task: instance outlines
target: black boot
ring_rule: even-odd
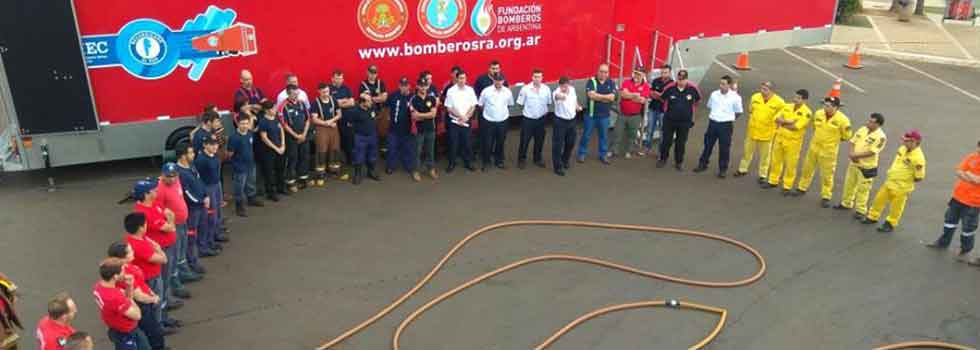
[[[381,178],[375,173],[374,168],[375,170],[374,163],[368,163],[367,168],[367,177],[375,181],[381,181]]]
[[[246,209],[244,203],[241,201],[236,201],[235,206],[236,215],[240,217],[247,217]]]
[[[264,207],[264,203],[256,198],[257,197],[251,197],[247,199],[247,204],[248,206],[259,207]]]
[[[352,184],[357,185],[361,184],[362,176],[362,172],[363,166],[361,165],[354,165],[353,170],[353,177]]]

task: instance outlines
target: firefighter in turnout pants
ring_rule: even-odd
[[[804,89],[796,91],[793,104],[786,104],[775,120],[777,126],[775,139],[771,153],[771,165],[769,171],[768,181],[761,186],[765,189],[778,187],[781,176],[783,181],[783,196],[789,195],[796,179],[798,162],[801,154],[804,137],[813,114],[806,102],[810,93]],[[785,167],[785,176],[783,173]]]
[[[878,172],[878,155],[884,148],[887,141],[886,135],[881,128],[885,121],[883,116],[878,113],[872,113],[866,125],[855,132],[850,142],[850,153],[848,157],[851,161],[847,170],[841,203],[835,206],[835,210],[855,210],[854,218],[858,220],[863,220],[867,210],[867,204],[872,184]]]
[[[904,211],[909,194],[915,189],[915,184],[922,181],[925,177],[926,171],[926,160],[921,147],[922,135],[916,130],[912,130],[905,133],[902,140],[902,145],[899,149],[893,162],[887,173],[887,179],[880,188],[874,199],[873,204],[862,224],[876,224],[886,205],[891,204],[891,210],[884,224],[878,228],[878,232],[889,233],[897,227]]]
[[[816,171],[820,170],[821,194],[821,206],[829,209],[832,195],[834,177],[840,143],[849,140],[851,136],[850,121],[840,110],[840,99],[836,97],[826,97],[824,101],[824,108],[817,111],[814,116],[813,121],[814,134],[811,139],[802,169],[802,174],[797,190],[793,192],[791,196],[801,196],[805,194],[811,184]]]
[[[288,85],[287,90],[288,98],[281,106],[279,112],[285,134],[286,146],[286,184],[290,192],[295,193],[301,188],[306,188],[309,181],[310,158],[311,154],[310,147],[310,117],[308,107],[298,98],[300,90],[296,85]]]

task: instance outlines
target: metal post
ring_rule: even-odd
[[[650,67],[651,69],[657,66],[656,62],[657,58],[657,54],[659,46],[659,31],[654,31],[653,36],[654,34],[654,37],[651,58],[651,62]]]
[[[625,41],[623,41],[620,46],[620,50],[619,71],[620,69],[619,79],[618,83],[620,84],[623,82],[624,74],[625,49]]]
[[[611,57],[612,41],[613,37],[612,34],[607,34],[607,45],[606,60],[605,60],[607,64],[611,64]]]

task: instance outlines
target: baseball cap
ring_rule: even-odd
[[[903,138],[915,140],[919,142],[923,141],[922,140],[922,136],[920,132],[916,129],[912,129],[908,131],[903,135]]]
[[[503,74],[502,73],[499,73],[491,75],[491,77],[493,81],[504,81],[506,80]]]
[[[399,85],[402,86],[406,86],[410,85],[410,80],[406,77],[403,76],[399,81]]]
[[[829,103],[835,107],[839,107],[841,104],[841,100],[837,97],[829,96],[830,97],[826,97],[824,100],[825,103]]]
[[[157,188],[157,181],[152,179],[147,179],[138,181],[134,184],[133,191],[133,196],[138,199],[142,199],[146,194],[153,190]]]
[[[178,169],[176,164],[172,162],[169,162],[164,164],[161,170],[162,174],[166,176],[172,176],[176,174],[177,174]]]

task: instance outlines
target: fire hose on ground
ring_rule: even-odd
[[[340,335],[322,344],[316,350],[327,350],[348,339],[387,315],[414,295],[434,278],[453,256],[471,241],[483,234],[499,229],[518,226],[552,226],[593,228],[679,235],[709,239],[735,246],[748,252],[755,258],[759,266],[754,274],[744,279],[725,282],[702,281],[666,275],[594,258],[573,255],[555,254],[532,257],[518,260],[472,279],[438,296],[412,312],[399,324],[392,338],[392,350],[400,350],[400,337],[411,323],[431,308],[467,289],[493,277],[529,264],[548,261],[568,261],[584,263],[621,271],[653,279],[699,287],[716,288],[733,288],[752,284],[762,278],[767,269],[766,261],[759,251],[743,242],[720,235],[697,231],[650,226],[614,224],[583,221],[525,220],[502,222],[483,227],[471,233],[461,240],[421,279],[409,290],[371,317]],[[687,349],[694,350],[701,349],[715,339],[724,327],[728,313],[725,309],[684,301],[669,300],[653,300],[607,306],[583,315],[556,331],[533,349],[544,350],[576,327],[599,316],[625,310],[643,308],[666,307],[699,311],[717,314],[720,318],[714,329],[702,340]],[[966,346],[932,341],[901,343],[880,347],[873,350],[889,350],[923,348],[931,348],[957,350],[977,350]]]

